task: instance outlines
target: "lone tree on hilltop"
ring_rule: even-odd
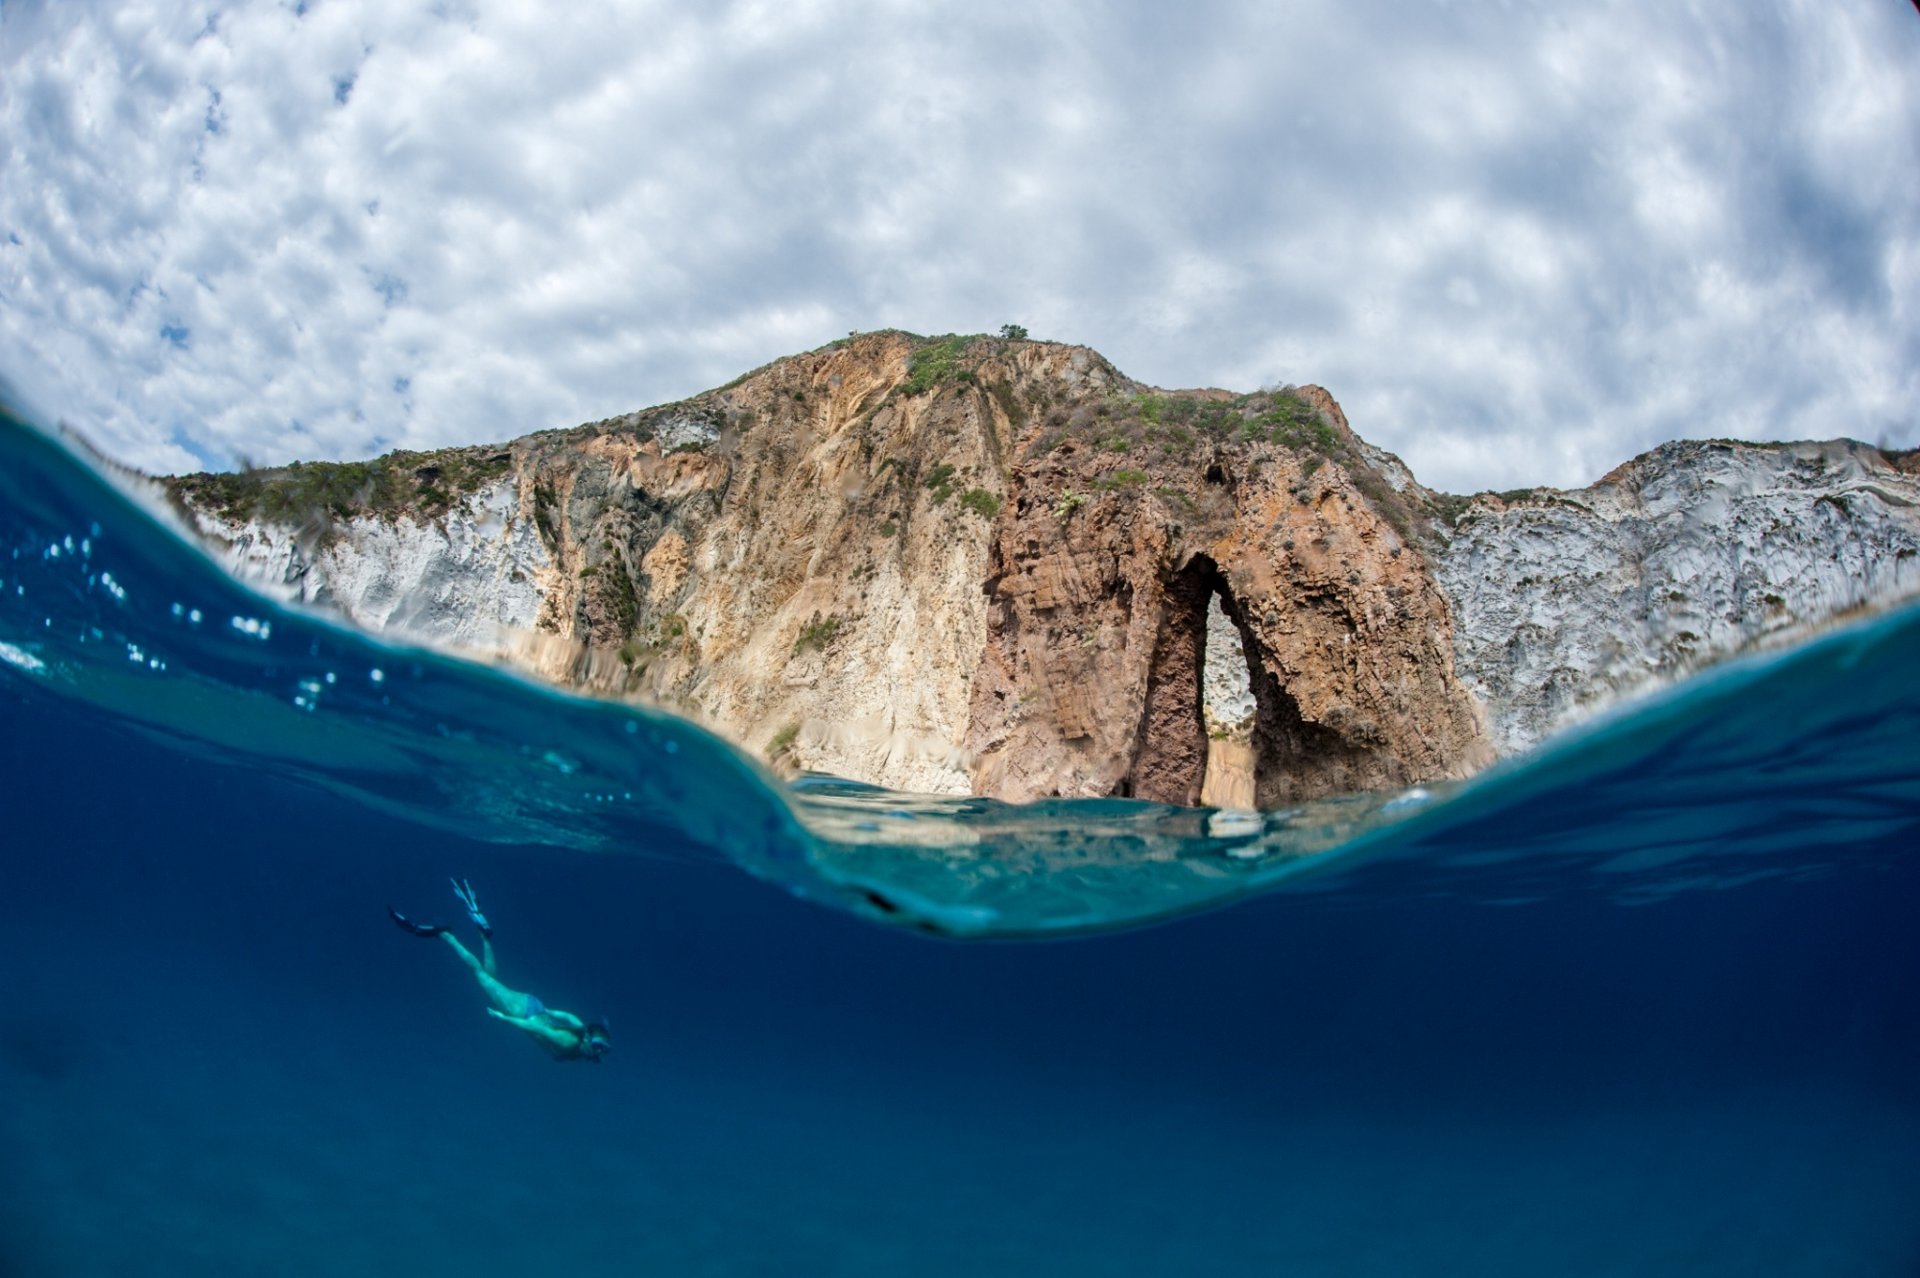
[[[1026,340],[1029,335],[1026,327],[1016,324],[1004,324],[999,332],[1003,339],[1014,340]]]

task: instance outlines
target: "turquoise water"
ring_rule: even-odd
[[[572,699],[496,671],[383,645],[245,593],[65,450],[11,417],[0,423],[0,1216],[0,1275],[473,1273],[670,1274],[1909,1274],[1920,1272],[1920,675],[1920,611],[1894,612],[1653,697],[1465,786],[1350,799],[1255,818],[1106,800],[1009,807],[896,795],[815,777],[788,788],[722,743],[664,715]],[[455,922],[448,875],[471,878],[494,920],[506,980],[614,1027],[606,1066],[557,1065],[498,1022],[449,953],[393,929],[384,907]]]

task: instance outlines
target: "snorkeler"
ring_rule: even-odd
[[[568,1012],[547,1008],[537,996],[509,989],[496,979],[491,926],[479,907],[472,887],[464,881],[453,881],[454,890],[482,937],[482,958],[477,958],[444,927],[414,923],[389,905],[388,912],[397,925],[414,936],[443,938],[475,976],[492,1004],[487,1013],[520,1029],[534,1038],[555,1060],[585,1060],[598,1064],[611,1049],[604,1022],[587,1022]]]

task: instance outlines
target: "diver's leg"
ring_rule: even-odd
[[[396,925],[413,935],[428,938],[437,937],[444,940],[466,967],[473,973],[492,1005],[513,1017],[525,1017],[544,1010],[538,999],[506,987],[495,976],[496,962],[491,940],[491,928],[483,927],[482,957],[477,957],[443,926],[415,924],[389,905],[389,913]]]
[[[493,969],[493,954],[490,940],[483,941],[484,959],[478,958],[450,933],[442,932],[442,937],[472,972],[491,1003],[497,1008],[513,1016],[526,1016],[540,1007],[538,1000],[529,995],[510,989],[496,979]]]
[[[476,971],[476,977],[494,1007],[512,1017],[529,1017],[544,1011],[544,1005],[534,996],[510,989],[488,973]]]
[[[490,975],[482,966],[480,960],[457,939],[451,932],[441,929],[436,933],[447,943],[466,966],[478,976]]]

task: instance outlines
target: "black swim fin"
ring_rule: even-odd
[[[397,926],[415,936],[429,938],[439,936],[447,930],[443,927],[435,925],[423,925],[412,922],[390,905],[387,908],[390,916]]]

